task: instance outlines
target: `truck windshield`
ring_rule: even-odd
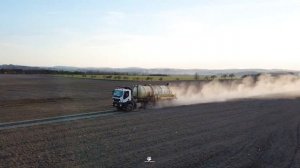
[[[113,95],[113,97],[118,97],[119,98],[123,96],[123,91],[119,90],[114,90]]]

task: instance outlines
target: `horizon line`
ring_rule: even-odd
[[[198,68],[182,68],[158,67],[147,68],[137,67],[99,67],[87,67],[89,66],[83,67],[78,66],[60,65],[45,66],[35,65],[28,65],[10,64],[0,64],[0,66],[5,66],[3,65],[10,66],[21,66],[30,67],[47,68],[64,67],[74,68],[83,69],[87,69],[92,68],[96,69],[98,68],[105,69],[103,68],[112,69],[131,69],[129,68],[136,69],[144,69],[148,70],[155,69],[171,69],[176,70],[174,69],[181,70],[209,70],[214,71],[231,70],[261,70],[286,71],[300,71],[300,70],[279,68],[230,68],[216,69],[212,69],[202,68],[204,69]]]

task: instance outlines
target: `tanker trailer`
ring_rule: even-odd
[[[153,104],[154,105],[159,101],[168,100],[172,100],[176,98],[176,97],[172,92],[168,85],[169,84],[165,85],[137,85],[132,88],[134,89],[132,89],[128,87],[121,87],[114,89],[112,98],[113,100],[113,106],[117,108],[119,110],[131,111],[137,108],[138,106],[144,108],[149,104]]]

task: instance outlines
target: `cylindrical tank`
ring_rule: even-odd
[[[175,97],[175,96],[172,92],[168,86],[164,85],[138,85],[133,88],[133,97],[136,99],[146,99],[150,100],[150,99],[154,100],[161,99],[170,99]]]

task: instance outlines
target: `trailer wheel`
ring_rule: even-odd
[[[146,109],[146,108],[148,104],[147,102],[143,102],[142,104],[142,108],[145,109]]]

